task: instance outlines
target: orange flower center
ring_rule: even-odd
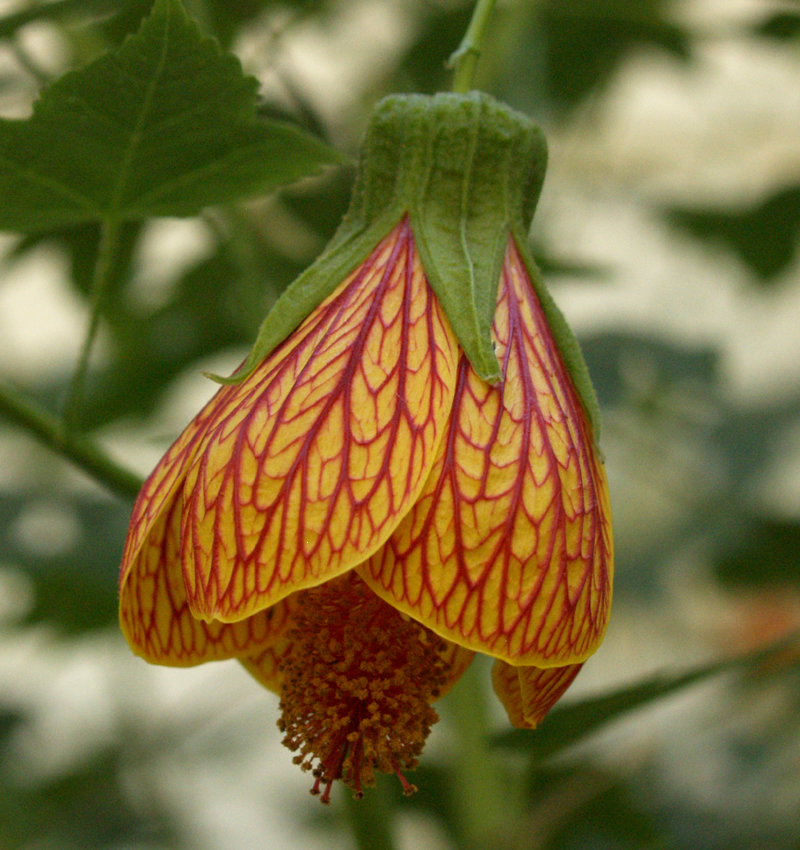
[[[406,618],[375,595],[354,573],[301,593],[294,626],[288,637],[291,646],[282,663],[283,682],[279,728],[286,734],[282,742],[297,754],[293,761],[316,776],[311,794],[322,793],[321,802],[328,803],[332,784],[338,778],[355,791],[355,798],[363,797],[363,788],[375,784],[375,771],[397,774],[407,796],[416,790],[400,771],[414,768],[429,733],[438,716],[431,706],[446,678],[447,666],[441,655],[445,642],[416,622]]]

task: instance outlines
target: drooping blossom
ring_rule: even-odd
[[[326,801],[337,778],[361,795],[377,771],[396,773],[406,791],[414,790],[402,772],[414,768],[436,715],[430,704],[452,688],[477,651],[494,657],[493,687],[516,726],[534,728],[564,692],[603,638],[611,602],[612,546],[608,494],[581,357],[537,277],[523,240],[538,188],[506,184],[521,203],[497,221],[481,192],[498,191],[478,166],[466,173],[459,150],[495,150],[499,168],[532,170],[510,153],[538,151],[527,120],[510,113],[525,138],[508,141],[508,110],[480,96],[393,99],[388,120],[380,108],[365,141],[353,207],[332,247],[278,302],[247,365],[212,398],[159,462],[136,501],[121,566],[121,627],[134,652],[154,663],[183,666],[236,657],[262,684],[279,694],[284,742],[315,778],[313,790]],[[444,224],[413,200],[414,180],[430,187],[459,169],[467,203],[439,198]],[[461,233],[483,242],[471,250],[477,272],[467,290],[457,291],[463,268],[445,263],[458,203]],[[406,163],[411,149],[414,174],[387,179],[394,142]],[[486,339],[481,339],[481,285],[493,295]],[[380,181],[399,187],[381,207]],[[273,340],[284,309],[291,328]],[[481,236],[475,216],[493,231]]]

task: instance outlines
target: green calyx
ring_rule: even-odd
[[[597,433],[596,402],[577,343],[544,288],[526,248],[527,234],[544,179],[547,159],[546,141],[540,129],[531,120],[480,92],[462,94],[388,96],[374,108],[360,151],[359,168],[350,207],[336,235],[317,260],[287,288],[265,320],[247,362],[225,383],[241,380],[353,271],[403,218],[407,215],[425,272],[474,371],[489,383],[497,383],[502,376],[490,336],[504,256],[511,235],[522,253],[560,349]]]
[[[511,231],[527,232],[544,179],[547,156],[546,142],[539,128],[530,120],[485,95],[473,91],[465,95],[452,94],[397,96],[386,98],[374,111],[362,148],[362,170],[353,197],[350,215],[369,222],[387,214],[408,215],[426,275],[465,353],[478,374],[492,384],[500,380],[501,374],[490,335],[502,264]]]

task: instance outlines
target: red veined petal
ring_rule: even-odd
[[[275,644],[253,655],[240,658],[240,662],[255,679],[266,688],[277,695],[281,694],[282,676],[280,666],[282,660],[291,647],[291,643],[285,636]]]
[[[504,262],[494,327],[497,354],[502,366],[503,380],[497,388],[482,382],[464,358],[460,362],[450,429],[440,447],[436,464],[417,502],[384,547],[357,570],[380,596],[448,639],[515,664],[562,665],[586,660],[603,638],[611,599],[612,547],[607,486],[604,470],[594,448],[590,427],[512,238]]]
[[[186,480],[182,544],[184,576],[190,606],[197,617],[234,621],[250,615],[294,591],[317,585],[354,567],[381,546],[416,499],[433,464],[451,406],[458,353],[457,342],[426,280],[408,223],[404,219],[322,305],[220,405]]]
[[[122,629],[133,651],[150,662],[174,666],[190,666],[209,661],[239,656],[271,644],[281,636],[289,621],[292,599],[284,600],[272,607],[234,624],[198,620],[191,614],[186,597],[180,565],[180,530],[182,495],[179,491],[157,517],[145,542],[127,569],[120,596],[120,621]]]
[[[550,710],[563,695],[572,683],[583,665],[582,663],[560,667],[542,668],[530,666],[515,667],[498,659],[493,665],[492,680],[495,692],[506,710],[510,721],[517,728],[536,728],[542,721]]]
[[[205,406],[187,427],[160,460],[144,484],[135,502],[124,547],[120,573],[120,588],[122,589],[126,581],[141,548],[153,530],[155,524],[163,514],[173,504],[176,491],[182,486],[191,461],[206,427],[211,419],[215,408],[230,392],[230,387],[223,387]]]
[[[168,665],[189,666],[209,660],[234,656],[270,641],[282,626],[281,612],[271,612],[233,629],[221,623],[206,624],[196,620],[189,612],[183,585],[179,548],[182,495],[181,488],[190,462],[216,406],[231,390],[224,387],[204,407],[161,459],[145,483],[134,505],[120,570],[120,621],[122,629],[134,652],[149,661]]]

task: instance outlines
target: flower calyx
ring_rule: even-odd
[[[548,154],[543,133],[533,121],[480,92],[466,94],[394,95],[381,100],[371,116],[360,151],[358,172],[350,208],[333,240],[319,258],[288,288],[264,323],[249,359],[231,380],[239,381],[301,322],[404,216],[408,216],[432,287],[443,306],[464,351],[482,378],[494,383],[501,378],[491,342],[490,332],[503,256],[512,231],[523,243],[541,190]]]

